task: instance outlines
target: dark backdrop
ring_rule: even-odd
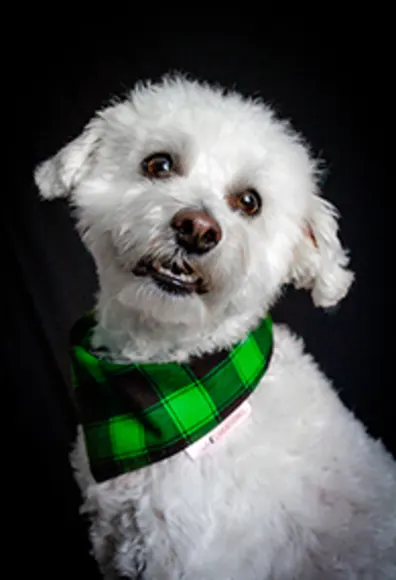
[[[53,33],[33,32],[12,68],[11,95],[17,111],[14,149],[10,157],[13,169],[8,210],[2,214],[11,283],[7,287],[5,310],[6,384],[11,386],[14,430],[11,441],[15,463],[11,485],[17,499],[17,517],[13,517],[8,532],[17,551],[17,578],[37,570],[41,579],[57,577],[96,578],[95,566],[89,558],[85,524],[78,517],[79,496],[67,463],[68,444],[74,428],[68,397],[67,332],[73,322],[92,304],[96,285],[93,267],[75,232],[64,202],[40,203],[32,181],[32,167],[77,135],[94,110],[115,94],[122,93],[140,78],[155,78],[173,68],[238,89],[247,94],[260,94],[282,114],[293,119],[294,125],[309,139],[316,153],[326,159],[329,172],[323,193],[341,209],[341,239],[350,249],[357,282],[337,313],[330,315],[313,308],[308,294],[290,291],[273,313],[276,320],[283,320],[306,339],[307,346],[336,385],[344,402],[357,414],[374,436],[382,438],[389,450],[396,454],[395,427],[391,418],[390,389],[385,372],[387,338],[385,334],[385,193],[382,162],[384,138],[381,119],[384,90],[381,45],[377,38],[375,47],[362,26],[321,28],[315,37],[297,27],[294,34],[283,30],[270,35],[263,32],[263,22],[256,26],[253,19],[244,31],[180,32],[165,27],[159,32],[146,27],[141,34],[124,32],[119,35],[96,31],[87,38],[85,30],[55,28]]]

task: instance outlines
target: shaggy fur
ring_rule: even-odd
[[[159,84],[141,84],[125,99],[97,113],[80,136],[38,167],[34,176],[43,199],[68,198],[76,213],[80,233],[96,264],[100,284],[93,347],[107,347],[116,361],[184,361],[190,357],[233,345],[267,313],[287,283],[310,290],[315,306],[327,307],[337,304],[347,293],[354,275],[347,269],[348,258],[339,241],[336,209],[321,197],[318,188],[318,167],[301,138],[265,105],[182,77],[165,78]],[[94,553],[107,580],[119,578],[154,580],[395,580],[396,576],[396,465],[380,443],[372,440],[358,421],[345,408],[300,341],[285,327],[275,327],[275,349],[269,370],[250,400],[253,409],[250,417],[211,452],[193,461],[183,452],[154,465],[97,485],[89,472],[81,432],[72,459],[84,497],[84,509],[92,518],[91,535]],[[149,276],[136,276],[133,268],[147,254],[163,262],[180,252],[170,222],[178,211],[188,208],[203,209],[216,219],[222,230],[222,241],[206,255],[188,257],[205,279],[209,289],[206,294],[174,295],[160,289]],[[141,161],[150,154],[165,151],[171,155],[179,170],[167,179],[151,179],[142,173]],[[262,209],[254,218],[237,211],[227,201],[231,195],[253,187],[262,197]]]

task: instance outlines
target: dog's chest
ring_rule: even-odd
[[[184,452],[168,460],[98,487],[92,496],[100,507],[96,515],[96,552],[100,561],[105,553],[104,535],[109,532],[117,541],[114,558],[121,559],[124,571],[138,566],[131,556],[132,552],[144,552],[145,578],[182,578],[186,570],[195,578],[203,580],[211,578],[217,565],[221,562],[221,574],[235,574],[241,564],[239,554],[244,553],[251,563],[258,562],[263,533],[262,523],[265,516],[268,530],[274,522],[271,515],[273,500],[269,494],[271,486],[270,477],[263,488],[263,479],[256,466],[261,460],[260,443],[254,441],[254,411],[252,414],[206,453],[195,458]],[[138,549],[132,547],[131,537],[142,546]],[[268,468],[273,472],[274,464]]]
[[[310,569],[315,563],[304,561],[320,536],[330,553],[335,543],[342,543],[343,530],[347,530],[362,498],[356,496],[355,477],[368,477],[357,470],[364,469],[368,449],[362,428],[351,419],[311,361],[302,358],[299,348],[289,339],[282,350],[282,340],[274,355],[270,370],[250,399],[251,413],[207,452],[194,458],[184,451],[169,459],[102,484],[88,486],[86,507],[93,515],[92,539],[96,556],[103,568],[115,566],[129,574],[145,569],[143,578],[177,579],[186,577],[190,580],[208,580],[214,577],[245,579],[271,578],[271,568],[276,560],[281,578],[292,578],[293,568],[304,567],[307,580],[312,577]]]

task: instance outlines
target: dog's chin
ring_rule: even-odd
[[[150,276],[143,277],[135,277],[131,283],[125,285],[117,294],[117,300],[126,308],[140,314],[141,318],[150,321],[154,321],[160,324],[170,325],[179,324],[199,326],[206,323],[209,312],[208,307],[202,297],[195,292],[181,292],[167,286],[165,288]]]
[[[161,324],[175,324],[192,325],[196,328],[210,326],[214,319],[218,320],[229,305],[231,297],[237,295],[243,281],[234,270],[210,266],[183,253],[179,252],[161,258],[143,254],[133,262],[117,260],[113,261],[114,275],[112,279],[117,281],[109,293],[126,308],[138,313],[149,321],[155,321]],[[110,278],[106,271],[106,279]]]
[[[116,292],[113,296],[125,307],[139,313],[148,320],[152,320],[162,324],[175,324],[175,323],[200,325],[206,321],[208,314],[208,306],[203,298],[209,293],[211,287],[209,283],[210,277],[204,274],[201,268],[181,254],[177,254],[170,258],[160,259],[145,255],[136,261],[133,267],[119,260],[112,263],[115,267],[113,280],[119,280],[114,288]]]
[[[206,294],[209,290],[209,285],[202,272],[198,266],[178,254],[169,259],[163,260],[158,258],[146,257],[141,258],[132,270],[133,275],[139,278],[145,278],[150,280],[163,292],[175,297],[180,297]]]

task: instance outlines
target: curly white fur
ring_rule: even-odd
[[[37,168],[34,178],[44,199],[67,196],[75,209],[82,238],[95,259],[100,285],[94,346],[107,346],[116,360],[180,360],[238,342],[266,314],[287,282],[311,290],[315,306],[331,307],[347,294],[354,275],[347,268],[349,259],[338,238],[337,211],[318,192],[318,168],[302,140],[264,104],[178,76],[165,78],[161,83],[139,85],[126,99],[98,112],[79,137]],[[121,577],[149,580],[394,580],[396,576],[396,466],[381,444],[370,439],[361,424],[343,407],[333,389],[301,344],[286,328],[275,328],[275,352],[268,372],[251,399],[252,415],[212,452],[193,461],[184,452],[152,466],[97,485],[90,474],[81,433],[72,458],[85,499],[84,508],[92,517],[91,536],[95,555],[107,580]],[[176,247],[169,223],[178,210],[191,207],[204,209],[214,216],[224,232],[220,245],[195,261],[210,282],[210,291],[204,295],[172,296],[159,289],[152,280],[133,276],[132,268],[148,251],[159,257],[169,257]],[[164,150],[179,160],[181,174],[166,180],[149,180],[141,173],[140,164],[145,155]],[[254,187],[262,197],[262,212],[252,219],[238,214],[225,202],[229,192]]]

